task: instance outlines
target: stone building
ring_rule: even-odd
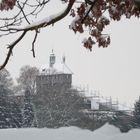
[[[68,67],[66,64],[65,60],[65,56],[62,57],[62,62],[60,63],[56,63],[56,57],[52,49],[52,53],[50,54],[49,61],[49,65],[43,65],[40,70],[40,76],[39,74],[36,78],[36,89],[37,89],[36,93],[39,94],[43,92],[43,91],[47,91],[51,89],[62,89],[60,90],[64,89],[65,90],[71,88],[72,80],[72,72]]]

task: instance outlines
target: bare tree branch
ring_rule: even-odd
[[[8,48],[8,53],[6,58],[4,62],[0,67],[0,69],[4,68],[8,62],[9,59],[12,53],[13,48],[15,47],[17,43],[21,41],[21,39],[25,36],[27,32],[31,31],[35,31],[36,32],[32,42],[32,47],[33,57],[35,57],[35,53],[34,48],[38,33],[37,31],[42,28],[44,28],[57,22],[61,20],[65,17],[70,13],[70,17],[71,15],[74,19],[70,25],[69,27],[76,33],[77,32],[81,33],[85,33],[85,28],[88,32],[88,37],[86,34],[86,36],[82,42],[84,47],[90,50],[92,50],[93,45],[97,44],[98,47],[101,47],[106,48],[110,43],[110,36],[107,36],[103,35],[104,28],[109,25],[112,20],[117,21],[121,20],[121,17],[124,16],[127,18],[131,18],[133,16],[140,18],[140,4],[139,0],[122,0],[122,2],[111,0],[59,0],[64,3],[62,4],[67,4],[67,6],[62,12],[39,21],[40,22],[35,22],[35,19],[42,14],[44,14],[43,11],[47,10],[47,3],[51,2],[51,0],[3,0],[0,4],[0,10],[7,10],[7,11],[11,9],[11,13],[6,12],[7,16],[1,12],[0,21],[0,37],[6,36],[10,36],[12,34],[18,34],[18,32],[22,32],[21,36],[19,36],[15,42],[10,44]],[[78,6],[73,8],[74,3],[78,5]],[[108,16],[106,18],[106,16],[108,12]]]
[[[85,1],[89,3],[88,4],[92,5],[91,6],[90,8],[82,20],[81,23],[85,22],[84,21],[88,16],[90,12],[94,6],[97,0],[95,0],[92,2],[88,0]],[[91,2],[91,3],[90,4],[90,2]]]
[[[16,45],[20,42],[27,32],[28,31],[24,31],[17,39],[18,40],[16,40],[11,44],[10,44],[8,48],[9,50],[6,58],[4,62],[0,67],[0,70],[4,68],[8,62],[10,58],[10,57],[12,54],[13,49],[15,46]]]
[[[43,21],[38,22],[27,26],[24,28],[9,28],[9,30],[24,31],[24,30],[29,31],[30,31],[46,27],[47,26],[51,25],[59,21],[65,17],[67,16],[67,15],[70,11],[75,1],[76,0],[70,0],[68,6],[67,7],[63,12],[58,15],[56,15],[52,16],[52,18],[51,20],[49,16],[48,20],[47,18]]]
[[[43,28],[50,25],[55,23],[59,21],[65,17],[70,11],[75,1],[76,0],[69,0],[68,6],[67,7],[63,12],[56,16],[52,17],[52,19],[48,20],[49,19],[42,21],[41,21],[37,23],[31,24],[25,27],[26,28],[17,29],[19,28],[14,28],[0,29],[0,30],[4,30],[8,32],[12,32],[15,31],[15,33],[22,31],[24,32],[20,35],[22,36],[19,36],[17,40],[16,40],[11,44],[9,45],[8,49],[9,49],[8,53],[4,62],[0,67],[0,70],[4,68],[8,62],[12,53],[12,52],[14,48],[22,39],[26,34],[28,31],[32,31],[35,30],[36,32],[32,45],[33,58],[34,56],[35,58],[34,44],[36,40],[38,32],[37,31],[38,29]],[[24,18],[26,17],[26,21],[28,22],[27,18],[25,14],[23,10],[22,11],[23,16],[24,14]],[[42,1],[45,3],[46,3],[50,0],[46,1]]]
[[[35,57],[35,49],[34,51],[35,44],[37,37],[37,36],[39,32],[37,29],[35,32],[35,36],[33,41],[32,44],[32,50],[31,50],[33,54],[33,57]]]
[[[29,20],[27,19],[26,15],[23,10],[23,6],[22,8],[18,1],[17,0],[18,5],[20,9],[23,14],[24,17],[28,24],[30,24]]]

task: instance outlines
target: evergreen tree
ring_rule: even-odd
[[[12,103],[11,101],[9,105],[10,105],[9,111],[11,116],[11,119],[10,124],[11,128],[20,128],[22,125],[22,115],[21,108],[19,108],[18,104],[16,102],[12,101]]]
[[[0,71],[0,128],[14,128],[21,127],[21,123],[22,119],[21,111],[17,104],[15,102],[11,97],[11,94],[13,98],[13,90],[12,92],[13,86],[13,81],[11,77],[9,72],[5,69],[4,69]]]
[[[9,115],[8,117],[7,111],[9,107],[6,102],[5,97],[7,93],[3,86],[1,84],[0,87],[0,128],[6,128],[10,127],[10,122],[9,124],[10,119],[9,121]]]
[[[8,90],[5,89],[4,86],[0,85],[0,128],[17,128],[21,127],[22,116],[21,115],[21,111],[17,105],[16,104],[16,103],[11,100],[8,96]]]
[[[136,100],[135,106],[134,104],[134,108],[133,117],[134,115],[133,122],[133,127],[135,127],[140,128],[140,96],[137,102]]]
[[[132,116],[128,114],[126,113],[128,112],[122,111],[119,111],[115,112],[115,114],[109,119],[111,120],[108,120],[110,124],[112,124],[120,129],[121,132],[128,132],[132,127]]]
[[[33,105],[31,101],[31,95],[28,89],[27,91],[26,89],[25,94],[24,104],[23,115],[23,127],[30,127],[34,126],[34,116]]]
[[[79,123],[81,123],[81,118],[83,114],[81,111],[81,110],[83,107],[83,98],[80,96],[78,91],[74,89],[65,89],[65,90],[57,88],[58,89],[53,88],[51,89],[49,89],[42,91],[42,93],[36,95],[34,99],[34,103],[36,108],[37,119],[38,123],[38,127],[42,127],[55,128],[67,126],[79,126]]]

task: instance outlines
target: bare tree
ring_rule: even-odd
[[[33,31],[34,33],[34,38],[32,42],[32,49],[33,57],[35,57],[35,53],[34,49],[36,40],[41,28],[44,28],[57,22],[63,19],[69,14],[74,18],[72,22],[69,26],[74,32],[85,33],[85,28],[88,32],[89,36],[84,39],[83,42],[83,46],[91,50],[93,45],[96,44],[100,47],[107,47],[110,43],[110,39],[109,35],[103,33],[103,29],[108,25],[109,25],[111,20],[119,21],[123,15],[127,18],[131,18],[133,16],[140,17],[140,0],[79,0],[59,0],[63,4],[67,5],[64,10],[59,13],[55,15],[50,15],[48,18],[44,16],[45,17],[37,22],[36,23],[36,19],[42,14],[44,15],[44,10],[47,14],[47,4],[53,2],[50,0],[0,0],[0,11],[7,10],[7,12],[0,12],[0,37],[6,36],[10,36],[15,34],[13,42],[8,45],[8,52],[6,57],[3,63],[0,67],[0,69],[4,68],[13,52],[14,47],[26,36],[28,32]],[[108,12],[108,18],[106,16]],[[9,12],[10,8],[12,10]]]
[[[36,84],[35,85],[36,81],[36,75],[38,75],[39,71],[36,67],[32,67],[28,65],[25,66],[24,66],[20,69],[20,73],[19,78],[17,78],[18,87],[21,87],[17,89],[21,90],[25,90],[23,91],[30,90],[28,91],[32,94],[31,95],[35,94]]]
[[[0,86],[1,86],[11,91],[12,91],[14,83],[13,84],[13,79],[12,79],[10,74],[6,69],[2,69],[0,72]]]

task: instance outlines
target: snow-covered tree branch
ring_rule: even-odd
[[[4,68],[8,62],[13,52],[14,47],[26,36],[29,31],[34,31],[35,33],[34,39],[32,41],[32,49],[33,57],[35,57],[35,53],[34,49],[36,40],[41,28],[44,28],[57,22],[65,18],[70,12],[70,15],[73,19],[72,23],[68,27],[75,32],[84,33],[88,28],[88,36],[85,37],[82,43],[85,48],[92,50],[93,45],[96,44],[100,47],[107,47],[110,43],[110,36],[103,33],[105,27],[110,24],[110,21],[113,20],[117,21],[121,20],[121,17],[124,16],[127,18],[134,16],[139,18],[140,12],[140,0],[79,0],[81,1],[75,0],[59,0],[63,5],[67,5],[65,8],[56,14],[52,14],[49,16],[45,16],[44,13],[48,13],[46,6],[53,1],[47,0],[34,0],[36,1],[30,0],[0,0],[0,11],[1,9],[0,18],[0,37],[8,36],[16,34],[16,36],[12,43],[9,44],[8,49],[8,53],[2,65],[1,63],[0,69]],[[39,19],[40,13],[44,14],[43,19]]]
[[[0,67],[0,69],[2,69],[6,66],[15,46],[20,42],[27,33],[29,31],[35,31],[36,33],[35,37],[32,44],[33,47],[32,48],[33,56],[35,56],[34,45],[34,43],[36,40],[38,32],[39,29],[53,24],[64,18],[70,11],[75,1],[76,0],[70,0],[66,8],[61,12],[55,15],[52,15],[46,18],[45,16],[44,19],[37,22],[33,22],[32,24],[29,20],[31,16],[32,17],[36,16],[43,10],[45,6],[49,1],[50,0],[44,1],[46,0],[41,0],[33,2],[33,0],[30,5],[30,1],[26,0],[22,0],[24,1],[16,1],[17,5],[16,6],[17,14],[11,17],[7,18],[1,18],[0,20],[3,21],[3,25],[0,26],[1,37],[2,36],[3,36],[11,34],[15,34],[19,32],[22,32],[21,35],[10,44],[9,43],[8,50],[9,48],[7,56],[4,62]],[[1,10],[6,10],[13,9],[14,3],[15,5],[15,0],[14,1],[14,2],[10,4],[3,0],[1,3]],[[26,7],[30,7],[31,9],[31,10],[27,15],[25,10],[24,10]],[[27,25],[23,27],[23,23],[26,22]]]

